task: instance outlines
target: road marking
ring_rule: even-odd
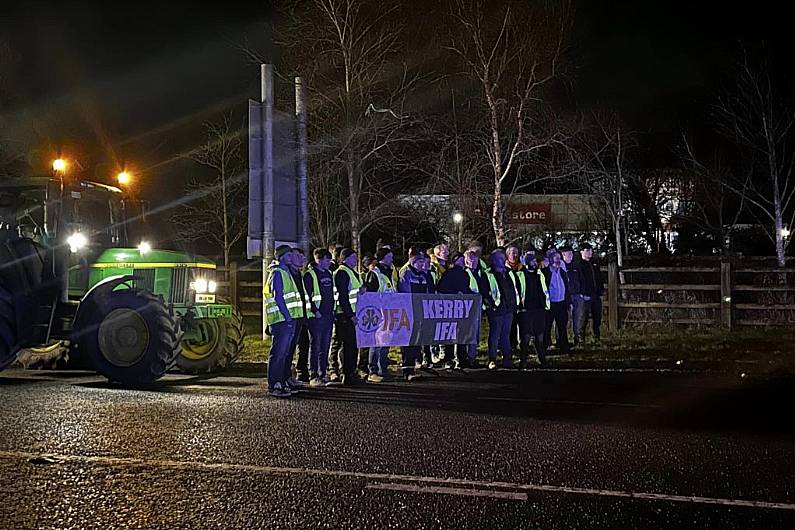
[[[534,492],[559,493],[639,500],[676,502],[690,504],[702,504],[724,506],[795,511],[795,504],[787,503],[653,493],[561,486],[541,484],[527,484],[495,481],[491,482],[462,479],[427,477],[421,476],[303,468],[283,467],[225,463],[212,463],[193,461],[155,460],[117,457],[69,455],[46,453],[32,453],[17,451],[0,451],[0,459],[10,460],[53,459],[53,464],[62,463],[91,464],[181,470],[201,470],[239,472],[281,475],[298,475],[322,477],[360,479],[371,481],[400,482],[415,484],[478,488],[482,490],[512,490],[520,492]]]
[[[526,493],[519,493],[507,491],[443,487],[437,486],[419,486],[407,484],[386,483],[366,484],[365,489],[383,490],[416,493],[443,494],[477,497],[483,497],[508,500],[527,501],[528,497]]]
[[[529,399],[509,397],[482,397],[478,400],[495,401],[504,401],[533,403],[542,404],[584,405],[587,406],[606,406],[619,407],[642,408],[662,408],[658,405],[616,402],[600,402],[586,401],[564,400]]]

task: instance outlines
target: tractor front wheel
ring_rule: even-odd
[[[182,342],[181,354],[177,359],[177,365],[182,372],[191,374],[210,373],[220,372],[229,367],[242,351],[245,332],[241,315],[234,307],[232,316],[224,318],[202,319],[191,320],[191,325],[198,329],[186,330],[188,337],[184,338]]]
[[[129,386],[147,385],[160,378],[172,365],[179,352],[180,334],[179,328],[161,300],[149,292],[138,289],[125,289],[110,292],[91,301],[84,318],[81,319],[81,329],[77,329],[77,345],[80,356],[89,361],[95,370],[112,381],[116,381]]]

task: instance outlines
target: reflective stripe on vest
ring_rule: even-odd
[[[383,274],[381,270],[376,266],[373,270],[377,277],[379,284],[378,292],[394,292],[393,282],[387,276]]]
[[[537,274],[539,275],[546,302],[545,305],[548,311],[551,307],[549,294],[546,282],[545,276],[540,268],[537,270]]]
[[[306,318],[314,318],[314,314],[312,310],[311,300],[306,290],[304,285],[301,285],[301,289],[299,290],[299,294],[303,297],[305,313]],[[299,275],[300,280],[303,284],[303,275]]]
[[[470,290],[474,293],[479,293],[479,287],[477,281],[474,274],[472,270],[468,268],[465,269],[469,277],[469,286]]]
[[[309,268],[308,273],[312,279],[313,295],[311,299],[314,304],[319,308],[322,300],[318,278],[316,273],[314,269]]]
[[[526,279],[524,274],[520,270],[512,273],[510,272],[507,274],[510,276],[516,295],[517,306],[522,306],[526,298]],[[519,282],[517,286],[516,279],[518,277]]]
[[[501,296],[496,278],[493,273],[487,270],[486,274],[489,284],[490,289],[490,293],[495,305],[495,308],[500,306],[501,302]]]
[[[350,288],[349,286],[348,299],[352,310],[355,314],[359,290],[362,285],[362,283],[358,275],[348,267],[343,264],[335,271],[334,276],[343,271],[348,275]],[[342,312],[342,307],[338,305],[337,312]],[[336,279],[334,283],[336,287]]]
[[[292,318],[303,318],[303,302],[291,274],[278,267],[271,267],[269,277],[263,289],[263,297],[265,305],[266,317],[268,324],[273,324],[286,320],[276,302],[276,297],[273,287],[273,279],[277,272],[281,274],[283,289],[283,297],[287,310]]]

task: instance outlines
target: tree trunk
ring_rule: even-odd
[[[500,184],[498,179],[495,183],[495,191],[493,201],[493,208],[492,219],[494,232],[497,246],[504,246],[506,243],[506,239],[503,221],[503,209]]]
[[[777,262],[778,267],[785,267],[786,263],[784,238],[782,232],[784,228],[783,223],[783,218],[781,208],[781,203],[777,189],[774,198],[775,233],[775,242]]]
[[[361,243],[359,207],[360,185],[356,169],[355,155],[350,149],[347,154],[347,172],[350,194],[350,206],[351,238],[353,250],[358,254],[360,254]]]
[[[506,238],[503,217],[503,212],[501,188],[502,176],[502,157],[499,130],[499,123],[496,105],[492,92],[492,85],[488,82],[484,82],[484,90],[490,113],[490,125],[492,140],[491,151],[494,174],[494,191],[492,217],[493,228],[497,245],[502,247],[506,242]]]
[[[621,217],[617,216],[614,222],[615,240],[616,244],[617,258],[617,264],[619,268],[619,273],[620,283],[623,284],[624,282],[623,265],[623,254],[621,232]]]

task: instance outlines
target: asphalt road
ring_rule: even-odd
[[[307,390],[287,401],[265,397],[262,373],[253,365],[217,377],[200,378],[170,375],[151,390],[129,390],[107,384],[95,375],[78,372],[31,372],[15,369],[0,373],[0,498],[0,528],[414,528],[795,528],[795,427],[791,419],[795,381],[759,380],[728,375],[663,372],[607,372],[567,371],[445,373],[416,382]]]

